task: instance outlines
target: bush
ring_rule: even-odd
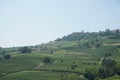
[[[9,54],[5,54],[3,55],[4,59],[10,59],[11,57],[11,55]]]
[[[114,60],[108,59],[104,58],[106,59],[103,59],[102,63],[102,67],[100,68],[99,68],[98,72],[98,76],[101,78],[105,78],[113,76],[116,74],[119,74],[119,70],[120,71],[118,66],[116,66],[116,62]]]
[[[31,49],[27,47],[23,47],[18,50],[22,53],[31,53]]]
[[[6,51],[0,50],[0,54],[4,54],[5,52]]]
[[[116,65],[116,62],[114,60],[108,59],[103,59],[102,64],[102,66],[108,68],[112,67]]]
[[[0,62],[2,60],[1,56],[0,58]]]
[[[94,71],[86,70],[84,74],[84,77],[88,79],[89,80],[94,80],[96,77],[96,73]]]
[[[73,70],[78,66],[76,64],[72,64],[71,67],[72,71]]]
[[[44,57],[43,59],[43,63],[46,64],[51,63],[51,59],[48,57]]]

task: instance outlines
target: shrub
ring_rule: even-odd
[[[46,64],[51,63],[51,59],[48,57],[44,57],[43,59],[43,63]]]
[[[3,55],[4,59],[10,59],[11,57],[11,55],[9,54],[5,54]]]
[[[84,74],[84,77],[88,79],[89,80],[94,80],[96,77],[96,73],[94,71],[86,70]]]
[[[18,50],[22,53],[31,53],[31,49],[27,47],[23,47]]]
[[[67,80],[79,80],[79,77],[75,74],[70,74],[69,73],[68,78]]]

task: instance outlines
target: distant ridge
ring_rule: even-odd
[[[85,32],[83,31],[79,32],[75,32],[66,36],[65,36],[61,38],[56,39],[55,41],[78,41],[84,39],[89,39],[103,37],[105,38],[118,39],[116,38],[120,39],[120,29],[113,30],[107,29],[105,31],[93,32]]]

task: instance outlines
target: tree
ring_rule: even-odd
[[[61,62],[65,61],[63,60],[63,59],[59,61]]]
[[[63,73],[62,72],[60,80],[67,80],[67,74]]]
[[[108,57],[112,55],[112,53],[105,53],[105,57]]]
[[[0,58],[0,62],[2,60],[1,56]]]
[[[115,67],[116,70],[115,71],[117,75],[120,75],[120,65],[116,65],[116,69]]]
[[[53,52],[51,49],[50,53],[52,54]]]
[[[31,53],[31,49],[27,47],[22,47],[21,49],[20,47],[20,52],[23,53]]]
[[[108,69],[101,67],[103,68],[99,68],[98,72],[98,76],[101,78],[107,78],[109,76],[109,72]]]
[[[0,54],[4,54],[5,52],[1,46],[0,49]]]
[[[84,47],[89,48],[90,48],[90,44],[88,42],[84,44]]]
[[[100,47],[101,45],[100,44],[96,44],[96,48]]]
[[[108,36],[112,34],[110,30],[111,29],[106,29],[104,33],[107,37]]]
[[[72,71],[73,70],[78,66],[76,64],[72,64],[71,67]]]
[[[92,69],[92,71],[88,70],[86,70],[84,74],[85,75],[83,76],[89,80],[94,80],[96,77],[96,71],[95,73]]]
[[[11,57],[11,55],[9,54],[4,54],[3,57],[4,55],[4,59],[10,59]]]
[[[107,59],[106,58],[102,60],[102,66],[108,68],[112,67],[116,65],[116,62],[114,60],[108,59]]]
[[[0,54],[4,54],[5,52],[6,51],[0,50]]]
[[[48,57],[44,57],[43,59],[43,63],[46,64],[51,63],[52,62],[50,58]]]
[[[113,76],[118,73],[116,72],[119,70],[116,66],[116,62],[113,60],[104,58],[102,61],[102,65],[101,63],[102,67],[100,68],[99,68],[98,72],[98,76],[101,78],[105,78]]]

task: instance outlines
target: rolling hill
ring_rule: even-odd
[[[0,48],[0,80],[86,80],[87,77],[90,80],[96,80],[94,79],[101,80],[119,80],[120,76],[120,29],[112,30],[106,29],[105,31],[93,32],[83,32],[85,31],[79,32],[75,32],[66,36],[57,39],[48,43],[44,43],[39,45],[33,46],[18,47],[6,48]],[[43,60],[46,57],[50,58],[50,63],[45,64]]]

